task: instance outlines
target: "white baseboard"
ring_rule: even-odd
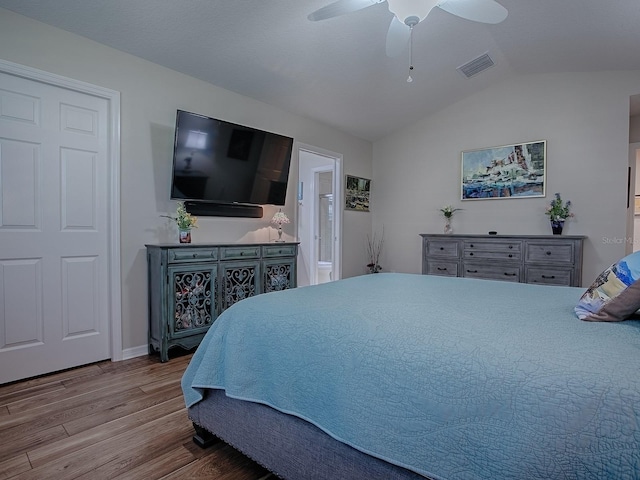
[[[122,360],[125,360],[141,356],[148,354],[148,347],[149,346],[145,345],[135,347],[122,350]]]

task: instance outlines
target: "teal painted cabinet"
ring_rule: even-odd
[[[161,361],[168,361],[168,350],[175,345],[190,350],[198,345],[209,328],[222,311],[241,300],[258,294],[296,287],[296,271],[297,243],[263,244],[175,244],[147,245],[149,319],[148,336],[149,354],[159,352]]]

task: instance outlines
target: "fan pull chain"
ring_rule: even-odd
[[[413,25],[411,25],[410,28],[410,59],[409,74],[406,81],[409,83],[413,82],[413,78],[412,78],[411,74],[414,68],[413,63]]]

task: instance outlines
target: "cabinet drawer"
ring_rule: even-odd
[[[260,257],[260,246],[254,246],[248,247],[244,246],[242,247],[225,247],[221,248],[220,257],[223,260],[235,259],[256,258]]]
[[[528,242],[526,246],[525,261],[528,262],[540,262],[563,263],[572,264],[574,260],[574,244],[569,241],[565,243],[557,242],[552,243],[534,242]]]
[[[494,242],[472,241],[468,240],[464,242],[464,258],[490,259],[519,260],[521,257],[521,242]]]
[[[571,286],[572,284],[572,268],[555,268],[545,267],[527,266],[525,274],[525,282],[530,283]]]
[[[427,261],[426,274],[431,275],[450,276],[454,276],[454,277],[458,275],[458,263],[451,261],[439,261],[435,259],[431,259]]]
[[[218,259],[218,248],[176,248],[168,251],[168,263],[180,263],[194,261],[205,261],[209,260],[214,261]]]
[[[438,240],[434,241],[428,241],[427,246],[427,256],[437,256],[458,257],[458,242],[445,240]]]
[[[263,257],[269,257],[290,256],[294,256],[296,252],[296,247],[292,245],[275,245],[271,246],[263,246]]]
[[[462,268],[462,276],[471,278],[492,279],[497,280],[519,282],[520,280],[520,267],[516,266],[473,264],[465,263]]]

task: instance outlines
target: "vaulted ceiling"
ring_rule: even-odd
[[[330,2],[326,0],[21,0],[0,0],[0,6],[181,72],[306,117],[317,119],[361,138],[375,140],[497,82],[522,74],[553,72],[585,72],[609,70],[640,70],[640,0],[498,0],[510,13],[505,21],[497,25],[482,24],[458,18],[437,8],[414,29],[413,82],[408,84],[409,48],[400,57],[390,58],[385,55],[385,36],[392,16],[385,1],[360,11],[318,22],[310,22],[306,15]],[[496,64],[469,79],[456,68],[486,52]]]

